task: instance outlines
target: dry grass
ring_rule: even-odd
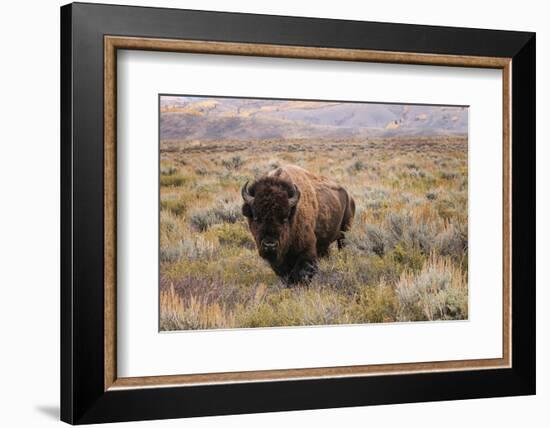
[[[467,140],[459,137],[325,141],[300,140],[244,142],[219,141],[205,142],[161,141],[161,223],[160,228],[161,284],[161,330],[363,323],[467,318]],[[244,182],[286,163],[297,164],[313,172],[329,176],[346,187],[356,200],[357,208],[354,225],[347,237],[349,244],[342,252],[333,247],[330,257],[321,261],[319,273],[308,287],[286,288],[257,254],[254,243],[241,213],[240,188]]]
[[[400,278],[396,285],[396,291],[399,304],[399,313],[398,318],[405,321],[467,318],[468,289],[465,277],[462,272],[447,258],[443,258],[432,255],[429,260],[425,262],[421,271],[415,274],[408,271],[402,273]]]

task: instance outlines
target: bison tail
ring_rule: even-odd
[[[355,202],[353,198],[346,192],[346,199],[347,199],[346,203],[345,210],[341,226],[341,231],[345,232],[350,230],[354,218],[355,212]]]
[[[338,247],[340,249],[344,248],[345,244],[345,232],[349,231],[352,225],[355,214],[355,202],[353,198],[347,191],[344,191],[346,195],[346,201],[344,214],[341,225],[340,229],[340,233],[339,237],[337,241]]]

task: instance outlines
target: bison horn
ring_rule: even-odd
[[[289,193],[289,197],[288,204],[289,202],[289,207],[295,207],[299,200],[301,195],[299,190],[295,184],[293,184],[293,188],[291,192]]]
[[[250,195],[249,191],[248,190],[248,180],[244,185],[241,190],[241,194],[244,201],[249,204],[252,204],[254,200],[254,197]]]

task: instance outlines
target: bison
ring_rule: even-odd
[[[241,191],[243,200],[242,213],[246,217],[260,256],[268,262],[276,274],[288,284],[308,283],[317,271],[318,258],[328,256],[330,244],[336,241],[340,250],[344,245],[344,233],[350,229],[355,211],[355,202],[348,192],[340,185],[324,177],[313,174],[303,168],[293,165],[287,165],[278,168],[257,179],[249,186],[247,181]]]

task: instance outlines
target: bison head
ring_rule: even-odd
[[[293,183],[276,177],[265,177],[256,181],[250,186],[246,182],[241,191],[244,202],[242,209],[243,215],[247,217],[250,229],[261,257],[271,262],[275,262],[281,259],[288,250],[291,227],[293,223],[297,206],[300,199],[300,191]]]

